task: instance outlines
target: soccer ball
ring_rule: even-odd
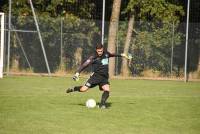
[[[88,99],[86,102],[86,107],[89,108],[94,108],[96,105],[96,101],[93,99]]]

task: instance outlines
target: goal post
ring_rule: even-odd
[[[4,13],[1,13],[0,11],[0,16],[1,26],[1,30],[0,34],[1,32],[0,41],[0,78],[3,78],[3,66],[4,52]]]

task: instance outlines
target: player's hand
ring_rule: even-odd
[[[79,79],[79,75],[81,75],[79,73],[75,73],[74,77],[73,75],[73,80],[76,81],[80,80]]]
[[[133,58],[131,54],[128,54],[122,53],[121,56],[127,58],[125,59],[131,60]]]

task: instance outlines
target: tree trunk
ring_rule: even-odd
[[[66,68],[64,60],[65,61],[66,61],[66,57],[64,55],[64,49],[62,47],[61,50],[62,48],[61,52],[60,57],[61,55],[60,61],[59,70],[61,71],[65,71]]]
[[[132,15],[129,20],[128,25],[127,33],[125,43],[124,49],[123,53],[127,54],[128,52],[131,41],[131,39],[133,31],[134,19],[134,15]],[[123,58],[122,64],[121,71],[122,76],[128,76],[129,75],[129,71],[128,66],[127,59]]]
[[[82,53],[83,49],[80,47],[79,46],[76,50],[75,55],[74,53],[75,61],[75,66],[77,67],[81,64],[82,60]]]
[[[199,73],[200,71],[200,46],[199,44],[199,48],[198,51],[199,49],[198,53],[199,57],[198,58],[198,65],[197,69]]]
[[[11,60],[11,71],[16,72],[20,71],[19,70],[19,59],[20,57],[18,53],[18,48],[16,39],[16,35],[13,35],[13,54]]]
[[[118,28],[119,19],[120,11],[121,4],[121,0],[114,0],[113,3],[112,13],[110,21],[109,31],[108,42],[108,51],[114,53],[115,53],[116,50],[114,49],[116,49],[115,46],[117,34]],[[111,58],[110,60],[109,69],[109,74],[111,77],[114,76],[115,70],[115,58]]]

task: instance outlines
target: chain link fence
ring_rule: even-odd
[[[129,53],[133,55],[133,60],[127,63],[129,73],[128,77],[139,77],[162,78],[174,78],[179,79],[184,77],[185,39],[185,23],[178,24],[173,22],[166,24],[161,24],[153,22],[135,22],[130,45],[129,48]],[[65,75],[74,73],[78,66],[90,55],[94,52],[95,45],[101,42],[101,20],[90,20],[80,19],[73,16],[67,16],[65,17],[54,18],[46,17],[38,17],[39,26],[50,70],[52,74],[56,74]],[[5,39],[5,49],[4,72],[8,74],[16,73],[31,74],[44,74],[48,73],[44,57],[35,24],[32,17],[27,17],[19,16],[17,17],[12,17],[10,49],[10,58],[8,55],[8,25],[6,22]],[[200,79],[200,24],[196,23],[190,23],[189,42],[188,69],[189,79]],[[126,37],[128,25],[128,21],[119,21],[119,29],[116,42],[116,53],[123,53]],[[122,64],[122,58],[116,58],[115,71],[115,75],[120,76],[123,69]],[[107,48],[109,22],[105,22],[105,37],[104,39],[105,45]],[[90,66],[85,72],[89,72],[91,68]]]

